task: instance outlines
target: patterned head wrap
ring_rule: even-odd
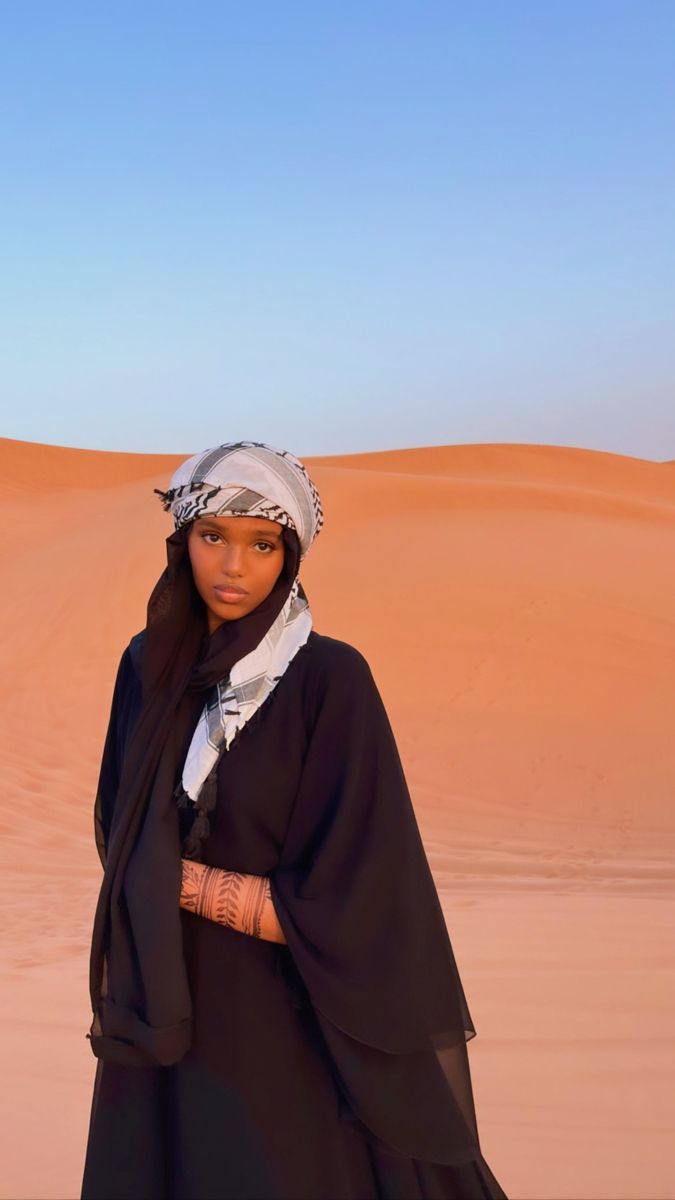
[[[155,489],[161,499],[164,509],[171,512],[176,529],[205,514],[260,517],[275,521],[296,531],[300,544],[302,561],[323,525],[323,513],[319,495],[302,462],[287,451],[281,451],[263,442],[241,441],[223,444],[195,455],[179,466],[172,476],[166,493]]]
[[[176,469],[165,492],[156,489],[165,510],[171,512],[177,530],[203,515],[261,516],[296,531],[302,562],[324,523],[320,496],[301,461],[288,452],[260,442],[244,441],[223,444],[196,454]],[[198,809],[202,819],[215,802],[215,772],[222,750],[228,750],[236,734],[261,706],[311,632],[312,618],[308,600],[296,573],[282,609],[252,651],[235,662],[226,678],[219,680],[207,698],[186,757],[177,799],[182,808],[199,799]],[[205,819],[197,820],[194,840],[186,847],[188,856],[208,829]]]

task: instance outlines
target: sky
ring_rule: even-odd
[[[675,459],[675,158],[675,4],[659,0],[433,3],[204,2],[35,3],[0,4],[0,435],[60,445],[143,452],[191,453],[221,442],[249,437],[309,456],[439,444],[521,442],[583,447],[658,460]]]

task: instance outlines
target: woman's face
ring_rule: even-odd
[[[188,536],[188,548],[195,585],[206,606],[210,635],[224,621],[238,619],[257,607],[271,592],[283,568],[285,551],[281,523],[258,517],[204,516],[193,520]],[[227,595],[228,584],[242,590],[243,594]]]

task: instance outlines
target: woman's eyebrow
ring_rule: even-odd
[[[261,529],[252,531],[255,535],[267,538],[272,538],[280,541],[282,536],[281,532],[264,530]]]

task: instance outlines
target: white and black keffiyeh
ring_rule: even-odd
[[[320,496],[301,461],[289,453],[260,442],[241,441],[210,448],[188,459],[174,473],[165,492],[156,489],[165,510],[171,511],[176,529],[203,515],[259,516],[293,528],[298,536],[301,562],[324,524]],[[233,665],[228,677],[220,681],[211,691],[197,725],[185,759],[181,783],[184,792],[194,803],[223,751],[229,749],[234,738],[270,694],[311,631],[312,617],[308,601],[297,574],[284,606],[257,646]]]

